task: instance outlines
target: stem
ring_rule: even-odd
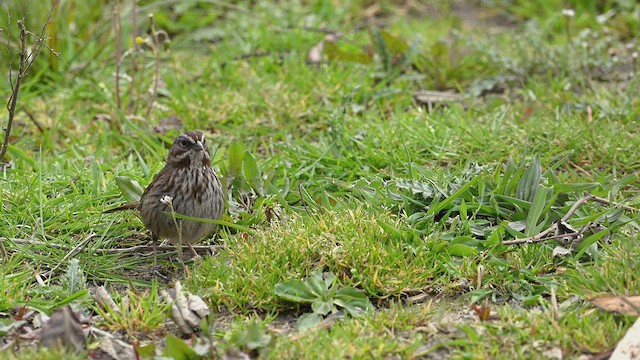
[[[9,112],[9,116],[7,126],[5,130],[5,134],[4,141],[0,150],[0,161],[5,155],[8,148],[8,144],[15,115],[15,110],[20,89],[22,78],[24,77],[27,66],[27,53],[26,36],[27,32],[24,24],[24,20],[18,20],[17,22],[20,29],[21,49],[19,54],[20,60],[17,77],[10,96],[7,108]]]
[[[153,42],[153,49],[155,57],[155,68],[153,88],[152,92],[152,96],[149,102],[146,113],[146,119],[148,120],[155,101],[157,97],[158,86],[159,80],[159,74],[160,56],[159,47],[158,34],[155,28],[155,24],[153,14],[150,14],[149,17],[152,36]]]
[[[138,46],[136,41],[137,37],[137,7],[136,0],[132,0],[132,26],[133,48],[133,53],[131,57],[131,72],[130,76],[129,99],[128,105],[127,107],[130,114],[132,109],[133,104],[135,85],[136,62],[136,58]]]

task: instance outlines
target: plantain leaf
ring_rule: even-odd
[[[230,147],[228,151],[228,164],[226,177],[229,185],[233,184],[241,175],[242,168],[243,164],[243,158],[246,150],[242,143],[238,142],[234,142]]]
[[[140,185],[137,181],[126,176],[115,176],[116,183],[121,192],[127,201],[133,202],[135,201],[139,201],[144,191]]]
[[[293,302],[304,303],[309,303],[313,302],[317,298],[307,287],[304,282],[296,279],[285,281],[280,283],[275,286],[275,294],[279,297],[285,300]]]
[[[525,228],[525,234],[528,238],[538,232],[538,226],[537,226],[544,209],[545,209],[547,195],[549,190],[540,184],[535,192],[535,194],[531,206],[528,211]]]
[[[536,156],[529,167],[526,170],[520,179],[516,191],[516,197],[522,200],[528,201],[532,201],[540,183],[541,175],[541,167],[540,158]]]
[[[166,345],[164,350],[163,355],[169,358],[177,360],[196,360],[201,358],[187,343],[171,334],[168,334],[166,340]]]
[[[243,168],[246,180],[249,185],[258,195],[264,195],[263,187],[263,183],[262,174],[256,160],[255,156],[251,152],[247,151],[244,156],[243,164]]]
[[[456,244],[449,244],[447,247],[447,251],[450,255],[455,256],[465,257],[466,256],[475,256],[480,253],[479,252],[476,248],[468,245],[458,243]]]
[[[298,331],[303,332],[315,327],[323,320],[322,316],[318,314],[314,313],[305,313],[298,318],[297,325]]]

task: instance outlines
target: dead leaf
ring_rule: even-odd
[[[61,346],[69,350],[72,350],[78,353],[85,351],[86,347],[86,341],[80,321],[76,315],[68,305],[62,308],[56,309],[47,323],[45,323],[40,332],[40,336],[41,344],[48,348]]]
[[[569,254],[571,254],[572,250],[561,246],[556,246],[553,251],[552,253],[552,257],[568,255]]]
[[[635,316],[640,315],[640,295],[633,295],[629,296],[610,296],[600,297],[594,298],[590,300],[592,304],[604,310],[609,311],[615,312],[626,315],[630,315]]]
[[[181,282],[176,282],[173,291],[169,292],[165,290],[160,290],[165,302],[171,304],[171,318],[185,335],[190,335],[199,330],[201,320],[209,315],[210,311],[204,301],[199,297],[193,294],[183,293]]]
[[[425,106],[430,110],[437,106],[442,106],[446,105],[450,103],[459,102],[462,100],[462,96],[458,93],[450,91],[421,90],[420,90],[414,94],[414,99],[418,105]]]
[[[640,318],[638,318],[634,324],[627,332],[621,341],[619,342],[610,359],[621,360],[625,360],[640,359]]]

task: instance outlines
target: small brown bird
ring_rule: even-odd
[[[201,131],[190,131],[179,135],[175,140],[169,152],[166,165],[155,177],[145,190],[139,202],[124,205],[106,212],[111,212],[126,209],[137,209],[147,229],[151,231],[154,250],[154,272],[157,268],[157,260],[156,251],[157,241],[161,238],[170,240],[174,244],[186,244],[190,247],[215,229],[215,224],[179,219],[171,216],[171,210],[178,214],[196,218],[220,220],[224,209],[224,194],[219,178],[211,165],[211,161],[204,135]]]

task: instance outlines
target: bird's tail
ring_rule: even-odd
[[[139,205],[140,202],[139,201],[128,203],[105,211],[102,213],[111,213],[124,210],[131,210],[136,209]]]

